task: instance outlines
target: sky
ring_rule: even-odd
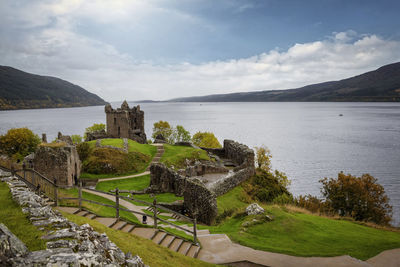
[[[302,0],[90,0],[0,0],[0,65],[6,65],[40,75],[55,76],[81,86],[108,101],[135,100],[163,100],[179,97],[226,93],[297,88],[309,84],[346,78],[379,68],[384,65],[400,61],[400,0]]]

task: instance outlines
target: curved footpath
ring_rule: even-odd
[[[400,248],[384,251],[376,256],[366,261],[362,261],[347,255],[332,257],[300,257],[283,254],[257,250],[237,244],[232,242],[226,234],[199,234],[198,237],[202,247],[197,258],[204,261],[215,264],[242,263],[250,262],[264,266],[277,266],[288,267],[311,266],[315,267],[320,266],[345,267],[349,266],[380,267],[400,267]],[[120,199],[120,204],[129,209],[140,212],[147,207],[134,205],[133,203]],[[145,172],[130,176],[100,179],[99,182],[106,181],[132,178],[149,174],[148,168]],[[157,146],[157,153],[150,164],[159,161],[164,151],[162,144],[153,144]],[[109,195],[84,189],[83,191],[103,197],[115,202],[115,198]],[[153,219],[148,216],[148,225],[154,225]],[[139,220],[143,219],[138,215],[133,213]],[[246,265],[236,265],[239,266],[248,266]]]

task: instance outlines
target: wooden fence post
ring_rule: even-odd
[[[58,179],[54,178],[54,198],[55,206],[58,206],[58,193],[57,184],[57,180]]]
[[[116,205],[116,218],[119,219],[119,190],[117,187],[115,191],[115,195],[116,201],[115,199]]]
[[[156,205],[157,203],[156,198],[154,198],[153,203],[154,220],[154,228],[157,228],[157,209]]]
[[[31,169],[32,177],[32,184],[36,186],[35,175],[34,171],[32,170]]]
[[[22,166],[23,170],[23,176],[24,180],[28,180],[26,178],[26,169],[25,171],[26,167],[25,161]]]
[[[11,162],[11,166],[10,173],[11,171],[11,176],[15,176],[15,172],[13,164]]]
[[[79,200],[79,209],[82,209],[82,182],[80,179],[79,184],[78,194]]]

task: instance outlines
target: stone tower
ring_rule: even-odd
[[[128,138],[143,144],[147,142],[144,127],[144,112],[140,110],[140,105],[130,108],[127,102],[125,100],[120,107],[122,108],[114,109],[109,104],[105,106],[106,119],[107,129],[107,136],[113,138]]]

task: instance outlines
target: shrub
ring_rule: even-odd
[[[389,204],[389,199],[385,193],[383,186],[377,183],[377,179],[368,174],[364,174],[360,177],[353,176],[349,174],[347,176],[342,172],[338,174],[338,179],[330,178],[331,179],[325,178],[320,181],[323,186],[321,191],[327,204],[331,206],[333,210],[341,216],[348,216],[352,217],[356,220],[363,221],[370,221],[379,224],[388,225],[391,219],[392,208]]]
[[[272,156],[270,150],[264,145],[260,147],[255,147],[256,157],[256,165],[258,169],[261,169],[267,171],[267,172],[270,171],[271,167],[271,160]]]
[[[92,149],[91,149],[90,145],[86,142],[82,143],[81,143],[76,146],[79,157],[82,162],[83,162],[87,159],[90,154]]]
[[[181,142],[188,142],[191,140],[191,136],[189,131],[186,130],[183,126],[179,125],[178,125],[173,129],[172,138],[172,143]]]
[[[31,153],[35,151],[38,146],[41,142],[40,138],[30,130],[27,128],[14,128],[9,130],[5,135],[0,136],[0,150],[7,155],[16,159],[21,160],[26,156]]]
[[[139,152],[133,152],[125,153],[119,150],[114,149],[110,148],[95,148],[90,154],[86,160],[83,164],[83,170],[88,173],[95,174],[122,174],[130,172],[135,172],[144,169],[148,162],[150,157],[146,155]]]
[[[220,148],[222,147],[218,140],[212,132],[197,132],[197,133],[193,135],[192,140],[193,144],[194,144],[197,146],[207,148]]]
[[[94,123],[93,125],[85,129],[84,138],[85,140],[87,137],[87,133],[92,133],[105,130],[105,124],[101,123],[98,124]]]
[[[78,135],[71,135],[71,137],[73,144],[77,145],[78,144],[82,143],[82,136]]]

